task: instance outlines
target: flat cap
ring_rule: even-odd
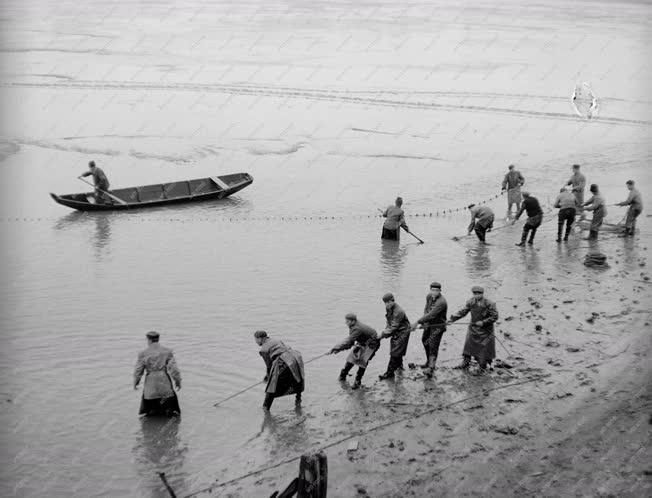
[[[393,301],[394,299],[394,297],[392,293],[385,293],[387,294],[383,295],[382,299],[384,302]]]
[[[484,288],[480,286],[473,286],[471,289],[472,293],[484,293]]]
[[[351,312],[345,315],[345,319],[348,320],[357,320],[357,315]]]
[[[441,284],[437,282],[433,282],[430,284],[430,288],[437,288],[441,289]]]
[[[146,333],[146,337],[149,338],[153,339],[157,339],[161,336],[160,335],[158,332],[154,331],[150,331]]]

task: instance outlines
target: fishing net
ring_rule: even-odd
[[[583,118],[590,119],[597,117],[599,107],[597,98],[588,83],[585,82],[576,84],[571,98],[573,108],[577,115]]]

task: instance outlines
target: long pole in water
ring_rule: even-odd
[[[225,402],[251,389],[267,381],[264,380],[256,383],[234,394],[215,403],[213,406],[216,407]],[[329,352],[322,354],[307,361],[304,363],[306,364],[310,363],[325,356],[330,354],[330,350]]]
[[[126,205],[127,203],[121,199],[108,192],[103,190],[88,182],[81,177],[77,177],[79,179],[85,183],[93,187],[107,195],[114,200],[120,203],[121,204]]]
[[[405,228],[403,228],[407,233],[413,236],[413,237],[419,241],[419,243],[424,244],[425,242],[413,233]],[[377,208],[380,213],[384,215],[384,211],[382,209],[378,208]]]

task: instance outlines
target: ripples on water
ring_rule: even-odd
[[[489,233],[492,246],[478,247],[473,236],[454,243],[450,237],[465,234],[466,214],[408,218],[411,230],[427,242],[423,246],[404,233],[400,245],[379,241],[381,220],[371,216],[402,194],[407,213],[432,213],[496,194],[507,164],[515,161],[544,204],[568,177],[571,162],[581,161],[590,179],[602,183],[609,202],[626,197],[622,179],[631,176],[650,186],[648,130],[625,121],[640,119],[643,96],[616,90],[600,115],[621,119],[591,127],[576,119],[524,119],[517,113],[436,112],[454,103],[471,105],[552,108],[554,113],[572,112],[560,96],[571,91],[575,74],[550,78],[556,84],[523,103],[522,96],[537,93],[506,76],[504,89],[491,77],[480,85],[469,75],[451,80],[445,63],[435,79],[382,80],[386,96],[331,93],[328,82],[305,84],[305,74],[281,90],[268,84],[243,92],[239,85],[225,93],[242,94],[224,103],[215,90],[191,111],[183,81],[141,95],[133,86],[123,88],[114,102],[96,88],[101,79],[77,88],[17,86],[11,90],[17,101],[31,102],[40,120],[16,123],[2,147],[4,202],[5,262],[0,369],[6,382],[2,394],[2,496],[165,496],[155,472],[164,469],[175,489],[186,493],[218,478],[226,479],[344,434],[339,422],[348,418],[364,424],[376,403],[417,397],[422,387],[409,383],[386,386],[373,383],[388,359],[385,343],[365,376],[369,390],[349,397],[334,381],[346,355],[329,356],[309,365],[303,411],[296,414],[291,399],[276,400],[270,420],[261,416],[262,388],[253,389],[215,409],[211,404],[261,379],[265,369],[251,334],[260,327],[301,351],[305,361],[323,353],[346,335],[343,314],[354,310],[363,321],[381,330],[384,324],[383,293],[393,291],[412,320],[419,316],[430,280],[440,280],[452,310],[463,302],[472,283],[482,283],[508,306],[512,286],[538,285],[542,278],[564,279],[578,261],[579,243],[557,248],[554,261],[536,251],[513,251],[518,227]],[[51,202],[47,192],[67,193],[82,190],[74,179],[84,168],[90,154],[104,167],[115,187],[247,171],[255,177],[254,184],[226,201],[130,213],[84,214],[69,212]],[[174,349],[185,382],[179,395],[183,413],[181,421],[139,421],[136,416],[140,394],[133,392],[131,374],[138,351],[145,347],[145,331],[160,330],[164,344]],[[442,348],[442,362],[457,359],[464,335],[450,333]],[[347,216],[352,214],[370,217],[292,222],[263,219],[268,216]],[[450,378],[435,387],[443,400],[469,389]],[[532,61],[544,40],[534,36],[520,54]],[[533,85],[539,85],[544,68],[535,66],[519,74]],[[343,41],[319,28],[327,46],[320,54],[327,56]],[[555,221],[543,225],[536,243],[551,244]],[[422,358],[421,344],[413,337],[407,359]],[[74,32],[76,20],[60,17],[61,30]],[[500,219],[505,209],[502,198],[491,203]],[[178,54],[180,71],[197,63]],[[399,103],[428,99],[445,107]],[[543,14],[531,14],[530,23],[550,23]],[[118,66],[128,63],[116,48],[112,61]],[[509,10],[494,13],[509,18],[500,29],[511,29]],[[44,54],[16,52],[42,63]],[[494,31],[474,30],[483,40],[492,38]],[[134,116],[153,116],[144,126],[134,122]],[[106,61],[91,50],[91,65]],[[422,93],[400,90],[407,82]],[[55,40],[70,44],[70,38],[55,33]],[[195,53],[211,66],[210,53]],[[414,34],[431,36],[431,25]],[[353,36],[367,36],[361,23]],[[446,43],[460,34],[451,27]],[[62,73],[72,62],[60,59]],[[77,8],[67,3],[59,15]],[[79,105],[80,92],[91,92]],[[117,16],[105,22],[122,25]]]

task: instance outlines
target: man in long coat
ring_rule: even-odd
[[[383,225],[381,239],[400,241],[400,227],[408,231],[409,229],[405,221],[404,213],[402,206],[403,201],[401,197],[397,197],[395,201],[395,206],[390,206],[383,212],[382,216],[386,218],[386,219]]]
[[[304,364],[300,353],[287,346],[279,340],[270,338],[265,331],[255,331],[254,337],[256,342],[260,347],[259,353],[266,364],[266,375],[264,379],[267,383],[265,399],[263,405],[264,410],[269,411],[275,398],[295,394],[297,406],[301,403],[301,394],[304,390],[305,384]]]
[[[446,330],[446,325],[447,303],[441,292],[441,284],[433,281],[430,285],[430,292],[426,298],[426,304],[424,310],[424,315],[411,327],[414,331],[420,324],[423,328],[422,341],[426,354],[426,363],[420,366],[426,370],[425,373],[427,377],[432,377],[435,368],[439,348],[443,334]]]
[[[471,315],[463,351],[463,362],[455,368],[462,369],[468,369],[472,357],[476,359],[479,365],[481,374],[486,371],[487,364],[491,363],[495,356],[494,322],[499,318],[495,303],[484,297],[484,288],[475,285],[472,289],[473,296],[459,311],[450,316],[450,323],[456,321],[470,313]]]
[[[511,217],[511,208],[514,203],[516,206],[517,213],[521,206],[521,186],[525,183],[525,179],[519,171],[515,170],[515,166],[513,164],[508,167],[509,171],[505,176],[502,185],[501,193],[507,191],[507,201],[508,205],[507,212],[507,218]]]
[[[391,293],[387,293],[382,297],[386,310],[386,327],[381,336],[381,338],[391,337],[390,344],[390,357],[386,372],[378,377],[382,380],[389,379],[394,379],[396,369],[402,368],[403,358],[406,355],[411,329],[410,323],[403,309],[394,301],[394,297]]]
[[[134,372],[134,390],[136,390],[144,373],[145,377],[139,415],[162,415],[171,416],[180,414],[180,409],[177,397],[173,388],[173,380],[176,386],[177,390],[181,389],[181,376],[176,364],[172,350],[162,346],[159,342],[160,335],[156,331],[151,331],[146,334],[148,347],[139,353]]]
[[[344,367],[340,373],[339,380],[345,381],[350,370],[356,365],[358,367],[355,380],[352,389],[358,389],[361,385],[361,381],[369,362],[374,356],[380,345],[380,341],[376,332],[373,328],[359,321],[354,313],[349,313],[345,315],[345,322],[349,329],[349,336],[343,341],[331,349],[330,353],[335,354],[341,351],[353,348],[348,356]]]

